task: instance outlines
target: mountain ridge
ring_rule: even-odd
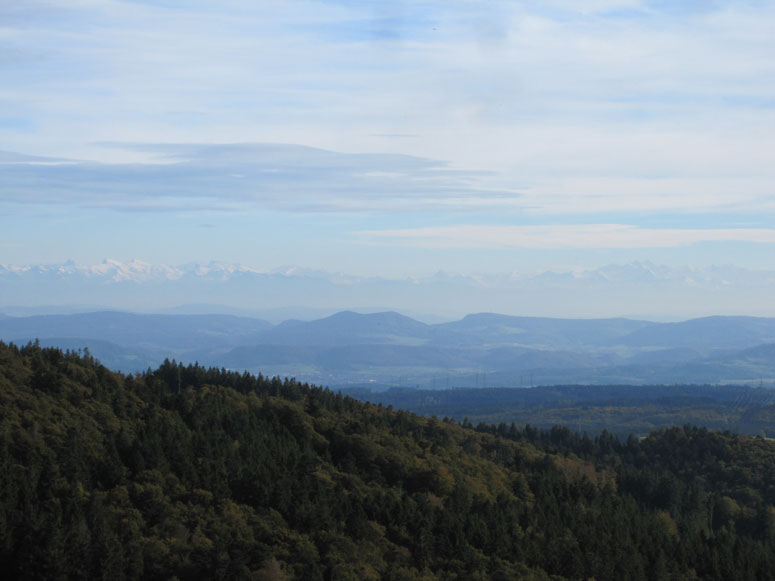
[[[96,357],[109,361],[123,371],[140,371],[169,357],[184,361],[198,361],[217,366],[280,375],[295,375],[304,380],[335,386],[362,384],[436,386],[524,386],[557,383],[714,383],[775,381],[775,357],[771,357],[768,345],[775,343],[775,319],[760,317],[715,317],[668,323],[621,319],[566,319],[477,313],[449,323],[426,324],[396,312],[362,313],[347,311],[310,321],[288,320],[275,325],[260,319],[230,315],[158,315],[103,311],[70,315],[40,315],[25,317],[0,317],[0,339],[23,344],[39,338],[44,344],[75,348],[88,347]],[[685,329],[676,335],[675,328]]]

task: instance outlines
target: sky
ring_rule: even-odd
[[[173,264],[219,260],[267,270],[289,265],[371,276],[426,276],[438,271],[457,273],[565,271],[641,261],[677,266],[736,265],[756,270],[775,268],[775,2],[693,0],[389,1],[210,1],[28,0],[0,4],[0,264],[96,263],[106,258]]]

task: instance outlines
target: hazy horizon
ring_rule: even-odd
[[[472,313],[491,312],[508,315],[582,319],[621,317],[654,321],[680,321],[707,316],[775,316],[775,307],[771,300],[775,279],[775,270],[749,270],[734,266],[706,268],[671,267],[645,262],[606,265],[600,268],[562,272],[453,274],[437,272],[427,276],[394,278],[358,276],[350,273],[285,267],[263,271],[244,265],[221,262],[175,265],[107,259],[97,264],[83,265],[73,261],[51,265],[0,265],[0,312],[12,315],[69,313],[99,310],[122,310],[134,312],[203,314],[214,313],[256,316],[277,322],[290,318],[313,319],[350,309],[359,312],[395,311],[425,322],[451,321]]]

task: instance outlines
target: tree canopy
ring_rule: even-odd
[[[272,378],[168,361],[157,369],[130,376],[109,371],[87,353],[0,344],[0,569],[17,578],[201,579],[215,578],[335,580],[358,579],[775,579],[775,442],[760,438],[713,432],[689,426],[655,432],[645,439],[620,439],[606,432],[594,437],[580,436],[565,428],[539,429],[528,426],[458,423],[363,402],[290,379]]]

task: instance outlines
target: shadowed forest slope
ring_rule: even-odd
[[[167,362],[154,371],[128,376],[107,370],[89,355],[29,346],[0,345],[0,569],[15,578],[280,579],[624,579],[775,579],[775,442],[688,427],[655,432],[646,438],[620,440],[604,432],[595,438],[577,436],[563,427],[546,430],[503,424],[461,424],[370,404],[298,382]]]

